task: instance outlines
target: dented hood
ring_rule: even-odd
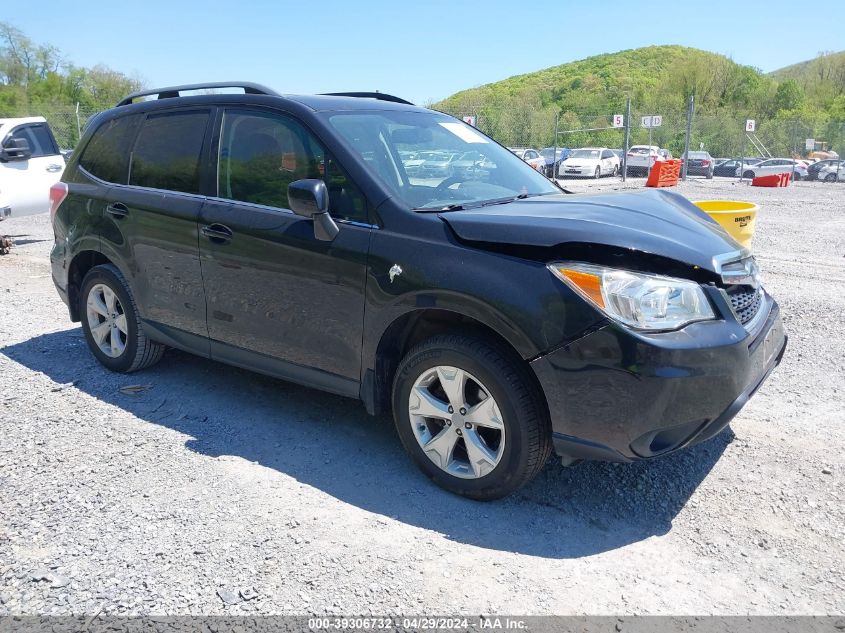
[[[654,254],[715,272],[713,257],[743,250],[722,228],[682,195],[664,190],[641,191],[592,195],[555,195],[530,198],[509,203],[439,214],[460,239],[464,241],[547,247],[570,243],[600,244]]]

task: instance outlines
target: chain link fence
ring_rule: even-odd
[[[681,157],[685,149],[688,121],[690,126],[689,151],[705,150],[715,158],[762,157],[805,158],[813,151],[836,151],[841,157],[845,156],[845,121],[764,119],[752,117],[739,117],[734,114],[699,114],[685,110],[662,110],[649,111],[632,106],[629,124],[629,146],[651,144],[667,150],[676,158]],[[625,127],[614,127],[614,118],[626,113],[626,104],[622,103],[615,112],[557,111],[552,107],[541,108],[517,107],[498,108],[490,105],[467,105],[454,109],[444,109],[446,113],[475,123],[476,127],[507,147],[558,148],[602,147],[619,150],[624,147]],[[654,116],[660,117],[660,126],[649,128],[644,126],[643,119]],[[754,119],[754,132],[746,132],[747,119]],[[808,138],[813,140],[813,149],[808,149]]]

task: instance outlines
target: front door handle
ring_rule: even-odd
[[[233,231],[226,226],[218,223],[212,223],[214,224],[203,226],[201,229],[201,233],[215,243],[220,244],[228,243],[233,238]]]
[[[62,165],[54,164],[50,164],[45,168],[47,172],[57,172],[62,170],[63,166]]]
[[[116,218],[122,218],[128,216],[128,208],[124,204],[117,202],[109,204],[106,208],[106,212]]]

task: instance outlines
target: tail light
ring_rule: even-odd
[[[710,165],[710,161],[708,160],[701,160],[702,166],[706,166],[705,167]]]
[[[50,211],[51,225],[55,218],[57,210],[68,194],[68,187],[66,183],[60,181],[51,186],[49,193],[50,205]]]

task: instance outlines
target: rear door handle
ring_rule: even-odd
[[[111,215],[117,218],[122,218],[128,215],[128,208],[124,204],[117,202],[109,204],[106,208],[106,212]]]
[[[64,166],[56,164],[55,164],[51,164],[46,167],[46,171],[51,172],[57,172],[62,170]]]
[[[226,226],[218,223],[212,223],[214,224],[203,226],[201,229],[201,233],[215,243],[221,244],[228,243],[233,238],[233,231]]]

